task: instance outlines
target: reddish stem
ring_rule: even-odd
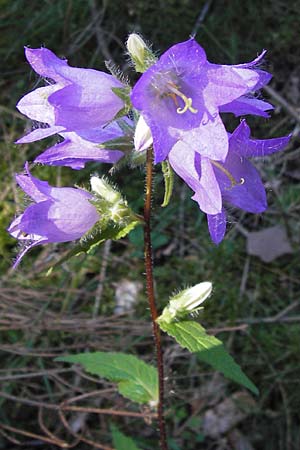
[[[146,282],[147,293],[150,309],[152,322],[154,341],[156,351],[158,375],[159,387],[158,421],[160,437],[160,446],[161,450],[168,450],[164,414],[164,377],[163,356],[161,344],[161,336],[159,327],[156,321],[158,314],[155,302],[153,276],[152,246],[151,241],[151,209],[153,172],[152,149],[150,146],[147,151],[146,174],[146,190],[144,208],[144,252],[145,260]]]

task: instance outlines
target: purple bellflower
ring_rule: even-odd
[[[20,261],[27,251],[36,246],[41,244],[73,241],[80,238],[89,231],[100,218],[96,209],[89,200],[93,198],[91,194],[81,189],[64,187],[60,188],[52,187],[46,182],[33,177],[29,171],[27,163],[26,165],[26,175],[16,175],[16,180],[19,185],[32,199],[35,203],[26,208],[26,210],[12,222],[8,230],[11,235],[27,244],[24,249],[18,256],[15,262],[14,267],[18,265]]]
[[[155,163],[165,160],[173,147],[186,136],[197,136],[197,151],[201,156],[220,161],[225,161],[228,150],[228,136],[219,114],[222,107],[224,111],[233,112],[235,115],[253,113],[254,109],[260,115],[264,115],[266,110],[272,107],[261,100],[249,98],[250,93],[260,88],[270,80],[271,75],[266,72],[255,68],[265,53],[252,62],[245,64],[228,66],[213,64],[207,61],[206,55],[203,48],[192,38],[187,41],[175,45],[165,52],[156,63],[143,74],[134,87],[131,96],[133,106],[140,111],[144,119],[151,130],[153,140]]]
[[[78,132],[101,127],[110,122],[123,107],[123,101],[113,92],[112,88],[123,88],[121,82],[109,74],[92,69],[70,67],[66,60],[60,59],[52,52],[46,48],[34,49],[25,48],[25,52],[27,60],[33,69],[41,76],[50,80],[54,83],[44,87],[38,88],[21,98],[17,105],[18,110],[31,119],[44,123],[47,127],[37,128],[17,141],[17,143],[28,143],[62,132]]]
[[[112,141],[116,139],[121,138],[124,134],[117,121],[99,129],[93,129],[78,133],[73,132],[59,133],[65,140],[49,148],[37,157],[34,162],[56,166],[68,166],[74,169],[78,170],[83,168],[88,161],[97,161],[103,163],[109,163],[114,164],[123,156],[123,152],[118,150],[110,150],[103,148],[106,145],[100,146],[108,141]],[[126,124],[130,126],[131,124],[129,120],[126,120]]]
[[[251,157],[263,157],[281,150],[287,145],[291,136],[262,140],[257,140],[250,138],[250,129],[244,119],[229,137],[229,150],[224,162],[214,160],[199,154],[193,146],[183,141],[178,141],[169,154],[169,162],[174,170],[188,185],[195,193],[192,199],[197,202],[201,210],[207,214],[209,231],[213,242],[217,244],[221,242],[226,230],[226,213],[222,202],[224,202],[252,213],[262,213],[267,207],[265,188],[255,167],[247,159]]]

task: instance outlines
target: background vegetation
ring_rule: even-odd
[[[134,409],[119,397],[112,385],[86,376],[76,368],[72,369],[54,361],[56,355],[89,349],[131,351],[149,361],[153,359],[149,317],[144,291],[142,237],[139,231],[132,233],[128,241],[107,244],[86,257],[77,257],[45,277],[46,268],[68,247],[52,245],[31,251],[16,272],[11,271],[12,260],[18,249],[5,230],[16,213],[22,211],[27,201],[15,186],[13,174],[22,170],[25,160],[31,160],[54,139],[17,147],[13,142],[32,125],[17,113],[15,105],[21,96],[43,82],[30,69],[24,58],[23,46],[51,48],[58,55],[67,57],[71,65],[104,69],[104,60],[111,60],[131,78],[132,73],[125,55],[124,43],[129,32],[140,32],[160,53],[176,42],[188,39],[203,8],[209,7],[198,31],[197,40],[204,46],[211,61],[232,64],[251,60],[264,48],[268,49],[265,67],[275,75],[269,90],[263,94],[277,106],[271,120],[251,119],[254,136],[267,138],[293,133],[293,140],[285,152],[258,163],[268,189],[269,209],[263,216],[253,216],[232,209],[228,235],[218,248],[210,242],[204,217],[190,198],[191,193],[178,179],[170,206],[164,210],[158,209],[163,194],[161,174],[157,173],[154,206],[155,275],[158,301],[162,307],[174,289],[206,280],[214,281],[214,294],[208,302],[200,321],[222,339],[245,371],[260,389],[261,397],[253,399],[236,386],[211,371],[166,338],[168,421],[171,449],[293,450],[300,447],[299,415],[300,407],[299,249],[300,171],[299,155],[300,89],[299,0],[217,0],[208,2],[201,0],[120,1],[110,0],[0,0],[0,59],[1,63],[0,98],[1,127],[0,230],[0,331],[1,366],[0,371],[0,449],[31,448],[56,449],[64,442],[73,443],[77,449],[97,448],[95,442],[110,445],[109,423],[114,423],[126,433],[135,437],[143,450],[155,448],[155,427],[142,419],[91,413],[88,408]],[[267,263],[247,251],[248,234],[279,224],[287,235],[292,251]],[[35,167],[34,173],[56,185],[86,184],[91,171],[104,173],[108,168],[91,163],[85,170],[77,172],[64,168]],[[143,172],[124,168],[114,174],[114,180],[124,190],[131,205],[138,210],[143,204]],[[122,317],[116,315],[116,296],[122,287],[133,301],[130,312]],[[80,411],[69,411],[59,415],[53,406],[62,402],[83,407]],[[279,236],[273,231],[272,245],[280,248]],[[239,121],[231,117],[227,126],[232,130]],[[207,427],[207,419],[213,417],[217,419]]]

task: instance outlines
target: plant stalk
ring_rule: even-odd
[[[161,336],[159,327],[156,321],[158,314],[155,302],[153,274],[152,248],[151,239],[151,207],[152,195],[153,173],[153,152],[152,147],[147,149],[146,174],[146,188],[144,208],[144,253],[145,259],[146,285],[148,300],[150,308],[153,331],[154,341],[156,351],[159,389],[158,418],[158,422],[160,438],[160,446],[161,450],[168,450],[164,413],[164,377],[163,356],[161,344]]]

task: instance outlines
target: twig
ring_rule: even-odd
[[[103,290],[104,283],[105,279],[108,262],[108,259],[111,247],[111,240],[110,240],[105,241],[105,242],[102,254],[102,261],[100,273],[99,278],[99,282],[95,295],[95,300],[93,312],[93,318],[97,317],[99,310],[100,307]]]
[[[156,351],[159,387],[158,420],[160,436],[160,444],[161,450],[168,450],[164,414],[164,378],[163,357],[161,345],[161,338],[159,326],[156,321],[158,314],[156,307],[154,291],[153,269],[152,256],[151,231],[151,209],[153,172],[152,149],[151,147],[147,149],[146,176],[146,190],[144,208],[144,219],[145,223],[144,228],[144,252],[145,260],[146,282],[147,294],[151,315],[154,339]]]
[[[41,408],[50,409],[56,411],[68,411],[85,412],[90,413],[112,415],[125,417],[146,418],[157,418],[157,414],[151,413],[141,413],[122,410],[105,409],[88,407],[74,406],[68,406],[65,401],[60,404],[55,404],[47,403],[40,401],[32,400],[24,398],[11,395],[1,391],[0,393],[0,397],[19,403],[37,407]]]
[[[194,38],[198,32],[204,20],[211,5],[213,0],[208,0],[204,5],[197,19],[191,34],[191,37]]]
[[[264,86],[263,88],[265,92],[266,92],[281,106],[300,124],[300,115],[295,108],[294,108],[277,92],[272,88],[269,86]]]
[[[19,434],[36,439],[40,441],[48,442],[48,443],[56,445],[62,448],[70,448],[68,443],[67,442],[56,439],[52,439],[45,436],[39,435],[23,430],[4,424],[0,424],[0,428]]]

